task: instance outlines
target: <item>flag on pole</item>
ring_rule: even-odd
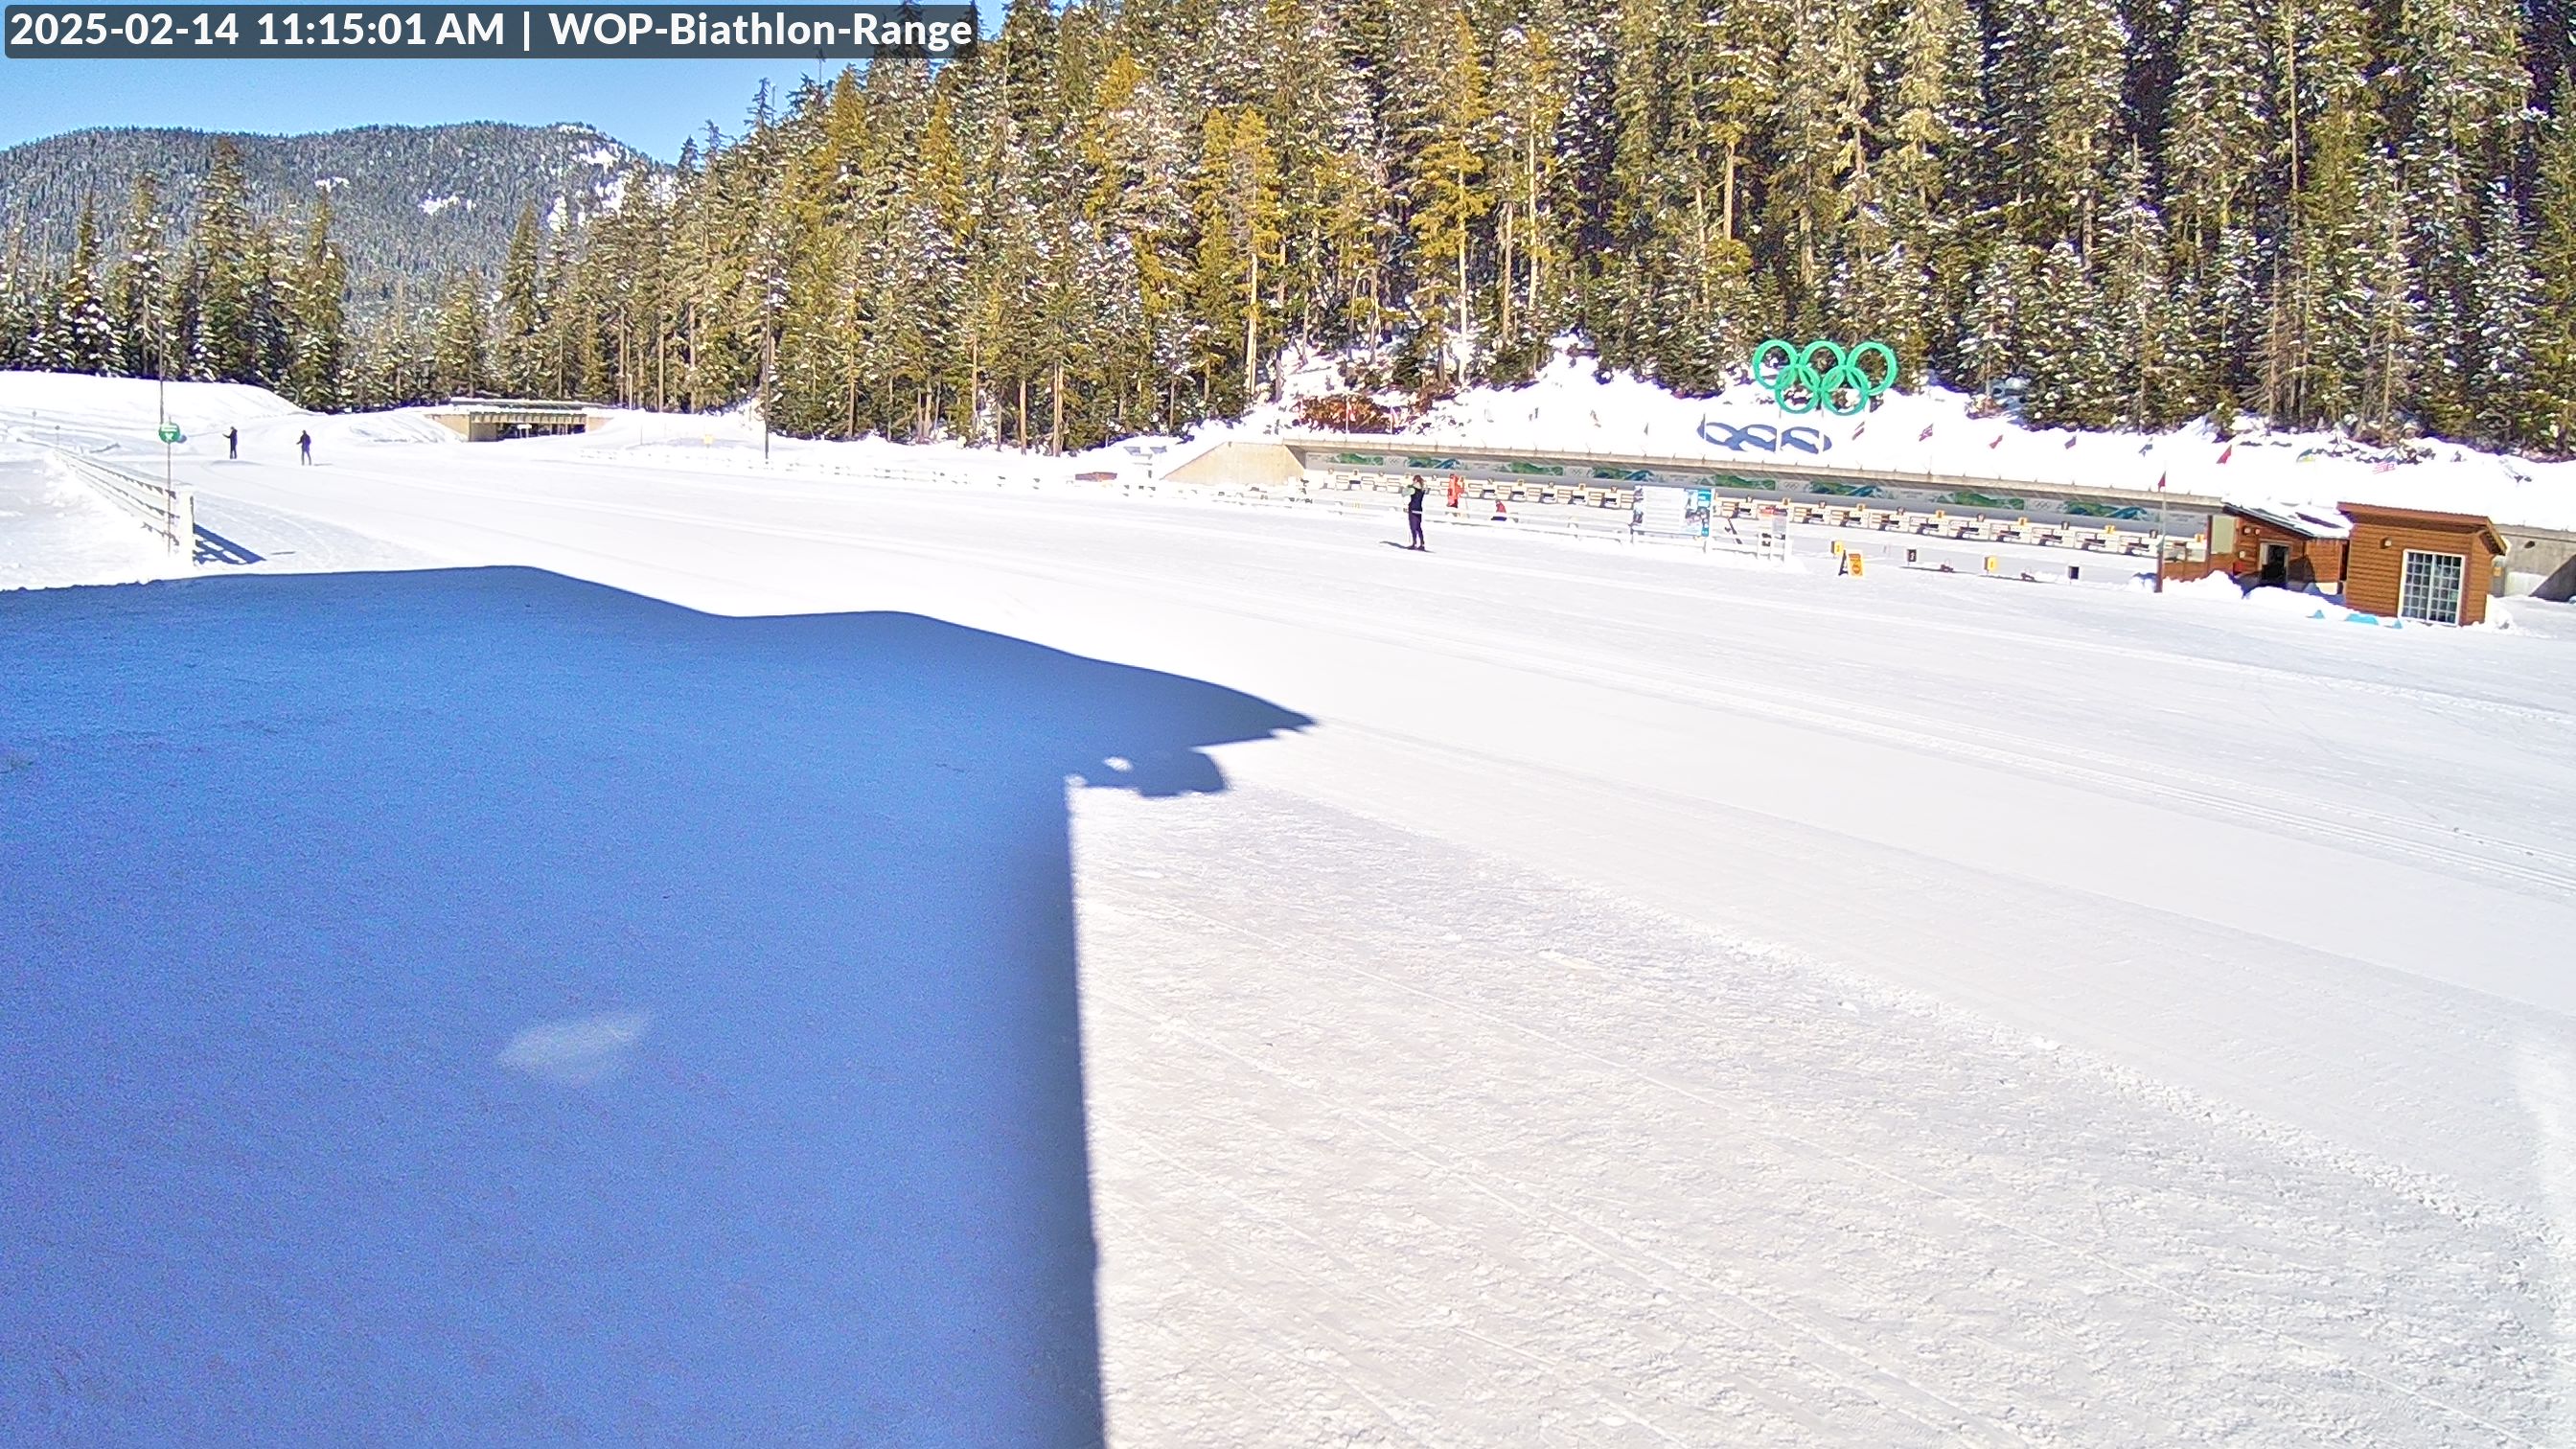
[[[1930,440],[1934,433],[1934,426],[1927,424],[1922,430],[1918,437],[1918,442]]]
[[[2158,491],[2162,491],[2166,489],[2169,476],[2169,473],[2161,473],[2155,486]]]
[[[2000,443],[2003,441],[2004,434],[1999,432],[1989,444],[1989,450],[1999,448]]]
[[[2231,441],[2216,461],[2222,465],[2228,463],[2232,456],[2233,446]]]
[[[2076,445],[2080,435],[2070,432],[2064,446],[2069,450],[2073,449]]]

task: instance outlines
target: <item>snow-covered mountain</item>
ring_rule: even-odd
[[[632,172],[661,170],[660,164],[588,126],[473,123],[426,127],[380,126],[296,136],[235,135],[254,207],[263,214],[300,216],[326,191],[334,212],[333,232],[351,263],[353,303],[367,310],[405,281],[420,295],[457,269],[495,271],[522,208],[533,207],[541,221],[555,227],[614,204]],[[216,134],[172,129],[90,129],[0,150],[0,235],[22,229],[26,244],[42,255],[66,254],[85,197],[96,201],[103,230],[113,230],[139,174],[156,175],[174,219],[190,218]]]

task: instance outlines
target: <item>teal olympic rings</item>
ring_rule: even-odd
[[[1772,394],[1776,404],[1786,412],[1803,413],[1822,409],[1838,416],[1856,416],[1893,385],[1899,376],[1896,354],[1883,341],[1864,341],[1847,352],[1840,344],[1827,340],[1812,341],[1801,347],[1778,338],[1762,341],[1751,353],[1752,380]],[[1864,371],[1864,361],[1883,361],[1883,370]]]

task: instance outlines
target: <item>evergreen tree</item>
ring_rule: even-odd
[[[22,228],[12,226],[5,245],[0,247],[0,368],[23,369],[38,365],[34,347],[40,303],[36,292],[37,268],[30,257]]]
[[[2492,187],[2483,222],[2483,236],[2472,272],[2471,302],[2477,369],[2469,400],[2480,440],[2507,447],[2516,439],[2537,435],[2548,410],[2535,347],[2540,293],[2520,212],[2508,188],[2500,181]]]
[[[2140,430],[2165,425],[2187,410],[2187,389],[2167,331],[2172,316],[2165,269],[2167,238],[2163,220],[2146,199],[2147,176],[2142,150],[2133,144],[2121,167],[2103,249],[2102,343],[2109,370],[2120,383],[2112,402],[2119,424]]]
[[[330,237],[334,216],[327,191],[318,196],[289,294],[289,356],[282,390],[297,405],[321,411],[341,405],[347,350],[344,295],[347,287],[347,264]]]
[[[2000,385],[2015,375],[2020,364],[2024,301],[2033,278],[2028,252],[2017,243],[2005,240],[1990,249],[1969,291],[1958,348],[1962,381],[1991,400]]]
[[[2043,126],[2033,165],[2032,218],[2040,234],[2070,237],[2084,255],[2092,250],[2098,210],[2113,160],[2122,144],[2121,108],[2124,50],[2131,37],[2116,0],[2040,0],[2039,10],[2046,34],[2055,40],[2041,64],[2038,112]]]
[[[2170,185],[2170,207],[2195,263],[2207,258],[2247,207],[2258,171],[2276,154],[2268,111],[2265,61],[2250,0],[2190,0],[2178,57],[2179,75],[2164,153]]]
[[[1482,184],[1492,112],[1476,37],[1463,11],[1451,11],[1425,40],[1427,52],[1414,61],[1428,83],[1412,118],[1408,140],[1411,159],[1405,197],[1419,261],[1416,307],[1426,351],[1441,358],[1454,377],[1464,377],[1464,358],[1475,342],[1470,267],[1476,227],[1491,208],[1492,197]],[[1445,345],[1444,333],[1457,339],[1455,348]]]
[[[2041,263],[2033,292],[2019,319],[2029,385],[2022,404],[2025,418],[2036,425],[2105,428],[2118,422],[2119,398],[2101,294],[2071,238],[2057,242]]]
[[[2537,226],[2531,254],[2539,291],[2532,336],[2538,415],[2533,440],[2562,456],[2576,450],[2576,81],[2561,81],[2552,114],[2543,131],[2537,170]]]
[[[501,389],[519,396],[531,396],[547,390],[541,385],[544,325],[538,287],[539,256],[536,213],[532,205],[521,209],[503,262],[496,320],[498,335],[494,352],[495,376]]]
[[[76,244],[67,265],[59,272],[40,329],[37,352],[45,367],[54,371],[97,374],[112,371],[119,352],[117,335],[97,285],[99,234],[94,205],[86,199],[76,225]]]
[[[2415,229],[2394,164],[2382,158],[2365,172],[2362,192],[2366,242],[2359,288],[2359,329],[2362,337],[2360,414],[2364,436],[2383,439],[2397,432],[2401,419],[2415,406],[2416,352],[2425,308],[2411,247]]]
[[[130,377],[163,377],[171,359],[172,337],[168,310],[170,281],[166,234],[157,178],[149,172],[136,176],[120,237],[120,254],[109,270],[107,305],[119,346],[114,370]]]
[[[256,382],[263,380],[264,310],[269,279],[262,270],[266,250],[251,211],[238,148],[228,138],[217,138],[212,145],[208,175],[199,192],[197,219],[191,236],[194,297],[191,374],[206,380]]]
[[[1229,380],[1239,377],[1239,386],[1224,387],[1219,412],[1237,413],[1253,399],[1263,326],[1263,278],[1266,265],[1275,279],[1283,237],[1277,161],[1258,111],[1211,111],[1206,125],[1196,208],[1198,233],[1197,311],[1212,324],[1206,337],[1209,376],[1216,376],[1222,359]]]
[[[479,394],[489,389],[488,327],[484,297],[479,284],[469,275],[460,274],[451,281],[439,312],[430,361],[430,391],[435,396],[452,397]]]
[[[1833,262],[1843,222],[1856,209],[1855,186],[1863,182],[1867,163],[1863,139],[1868,107],[1867,61],[1859,0],[1797,0],[1793,10],[1772,162],[1768,173],[1766,219],[1783,241],[1783,281],[1800,297],[1820,300],[1826,271]],[[1820,308],[1809,306],[1792,323],[1803,331],[1822,327]]]

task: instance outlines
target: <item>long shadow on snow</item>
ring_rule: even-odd
[[[1068,773],[1153,794],[1223,788],[1200,748],[1310,723],[1247,695],[905,615],[721,619],[529,570],[213,579],[122,588],[0,594],[0,1366],[0,1441],[95,1443],[623,1442],[1046,1445],[1097,1442],[1101,1424],[1065,790]]]

